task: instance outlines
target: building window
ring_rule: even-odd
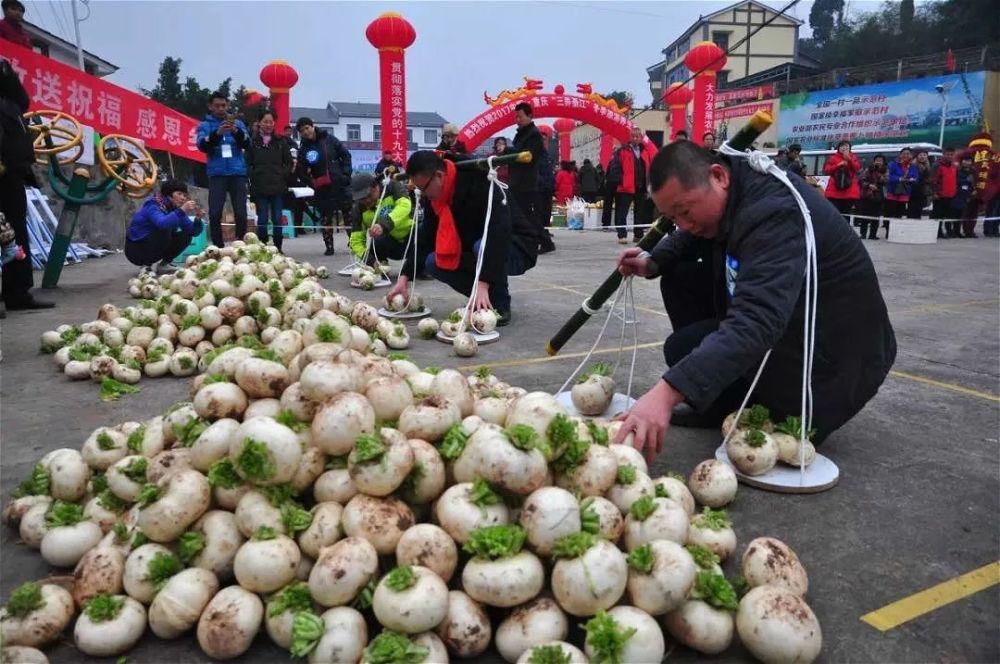
[[[413,141],[413,130],[411,129],[407,129],[406,135],[407,139],[407,143],[412,143]]]
[[[436,145],[438,142],[438,135],[436,129],[424,129],[424,143]]]
[[[711,39],[714,43],[722,49],[728,51],[729,45],[729,32],[719,32],[713,31]]]
[[[382,132],[381,131],[381,125],[375,124],[377,125],[373,125],[373,141],[380,141]]]
[[[347,141],[361,141],[361,128],[360,124],[347,124]]]
[[[716,78],[717,86],[718,88],[722,89],[726,88],[728,83],[728,79],[730,72],[725,70],[717,72]]]

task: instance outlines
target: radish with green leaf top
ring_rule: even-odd
[[[431,385],[431,394],[452,401],[459,409],[462,418],[472,414],[475,397],[465,376],[453,369],[443,369],[434,375]]]
[[[18,528],[24,516],[33,508],[39,506],[45,506],[45,512],[52,499],[49,495],[23,495],[8,502],[3,509],[3,522],[13,528]],[[48,491],[47,476],[46,472],[45,479],[46,477],[45,491]],[[36,465],[36,469],[40,468]]]
[[[527,650],[517,659],[515,664],[586,664],[590,661],[584,653],[575,646],[567,642],[559,640],[552,640],[533,646]],[[507,660],[514,663],[515,660]]]
[[[245,653],[250,647],[260,628],[263,617],[263,603],[258,596],[238,586],[230,586],[219,591],[210,601],[201,614],[197,627],[197,638],[202,651],[211,658],[219,660],[235,658]]]
[[[254,533],[253,537],[239,548],[233,561],[233,572],[240,586],[253,592],[263,593],[276,591],[295,579],[295,572],[301,558],[300,550],[293,540],[284,535],[277,533],[274,529],[262,526]]]
[[[468,358],[473,357],[478,353],[479,346],[478,342],[473,334],[466,332],[461,332],[456,334],[452,340],[453,348],[456,356]]]
[[[628,586],[629,597],[633,605],[653,616],[661,615],[680,607],[684,602],[695,582],[698,568],[691,554],[683,546],[667,540],[654,540],[632,550],[627,559],[629,567]]]
[[[206,419],[215,420],[226,418],[239,418],[247,408],[249,402],[246,394],[239,386],[229,382],[211,382],[200,389],[194,397],[193,406],[199,416]]]
[[[84,497],[91,474],[91,469],[79,451],[65,448],[52,451],[42,457],[38,464],[48,474],[49,482],[49,493],[53,499],[76,502]]]
[[[587,374],[583,375],[571,389],[571,395],[572,403],[579,413],[589,416],[602,415],[610,406],[616,390],[615,380],[611,377],[612,367],[606,363],[600,362],[593,365]]]
[[[265,628],[269,636],[275,644],[282,648],[288,649],[292,641],[294,616],[300,612],[313,612],[314,604],[307,584],[300,581],[295,581],[268,598],[265,609],[264,622]]]
[[[58,639],[73,618],[74,612],[74,605],[72,597],[68,591],[58,585],[35,582],[27,582],[15,589],[9,597],[7,603],[0,611],[0,639],[4,646],[18,646],[41,648]]]
[[[544,585],[544,570],[540,561],[534,554],[522,550],[525,538],[525,531],[517,526],[498,526],[483,527],[473,532],[463,546],[463,550],[473,556],[466,565],[462,574],[462,586],[464,591],[475,600],[488,605],[505,608],[524,603],[538,595]]]
[[[509,662],[520,661],[523,655],[536,647],[556,641],[561,641],[567,638],[569,627],[566,615],[555,601],[549,597],[540,597],[530,602],[514,608],[499,625],[496,631],[495,646],[502,657]]]
[[[409,634],[415,634],[437,627],[449,612],[449,594],[447,586],[438,576],[428,569],[420,566],[402,566],[395,568],[380,580],[373,595],[372,608],[379,623],[388,629]]]
[[[804,567],[793,550],[778,539],[769,537],[759,537],[749,543],[741,561],[741,572],[750,588],[766,585],[781,589],[796,595],[805,596],[808,591],[808,577]]]
[[[311,595],[316,602],[325,607],[340,606],[351,602],[365,587],[373,577],[378,569],[378,553],[369,541],[363,538],[349,536],[320,551],[319,556],[309,575],[308,584]]]
[[[736,536],[731,523],[725,510],[714,510],[706,506],[701,513],[691,517],[687,543],[708,548],[723,562],[732,554],[736,547]]]
[[[423,339],[431,339],[436,335],[440,328],[439,322],[433,318],[425,318],[418,321],[417,328],[418,332]]]
[[[566,415],[565,411],[551,394],[543,392],[530,392],[517,399],[511,404],[505,426],[510,427],[521,423],[529,426],[539,434],[539,443],[543,448],[555,450],[549,438],[548,428],[551,422],[558,414]]]
[[[102,427],[91,433],[82,446],[80,453],[84,461],[94,470],[104,471],[114,463],[124,457],[127,453],[127,437],[119,431]]]
[[[260,485],[275,485],[287,482],[295,475],[302,455],[302,447],[296,435],[292,430],[269,417],[256,417],[244,421],[232,439],[229,451],[229,457],[240,476],[247,480]]]
[[[93,657],[112,657],[126,652],[132,648],[146,630],[146,611],[144,606],[133,598],[121,595],[101,594],[91,599],[83,610],[74,628],[74,641],[78,650]]]
[[[740,601],[736,617],[736,627],[741,640],[754,657],[767,664],[785,662],[812,662],[818,657],[822,648],[822,631],[816,616],[802,597],[784,589],[766,585],[751,589]]]
[[[360,660],[368,643],[366,622],[361,613],[351,607],[336,607],[328,610],[318,617],[308,612],[301,612],[295,615],[295,631],[290,649],[292,657],[301,657],[307,654],[310,664],[324,664],[328,662],[356,662]]]
[[[801,419],[790,415],[786,420],[776,425],[771,436],[774,440],[778,448],[778,460],[786,464],[798,467],[800,462],[800,451]],[[815,459],[816,451],[811,439],[815,434],[815,429],[811,429],[806,432],[804,463],[808,467]]]
[[[397,428],[408,438],[415,438],[424,440],[430,443],[435,443],[442,439],[452,426],[459,423],[462,418],[459,406],[451,400],[437,396],[429,396],[405,408],[398,420]]]
[[[626,518],[624,537],[627,551],[631,551],[639,546],[662,538],[682,545],[686,542],[689,528],[688,516],[679,503],[669,499],[644,496],[633,503]]]
[[[168,363],[169,371],[173,376],[184,377],[193,375],[197,372],[199,359],[197,355],[193,350],[186,348],[180,348],[171,355]]]
[[[636,628],[626,628],[621,625],[605,611],[600,611],[583,626],[586,634],[585,641],[585,649],[588,657],[599,662],[608,662],[614,664],[623,664],[628,661],[623,657],[628,643],[636,632]]]
[[[628,578],[628,567],[625,555],[612,543],[587,532],[580,532],[575,534],[562,537],[556,542],[553,552],[554,557],[558,559],[552,571],[551,585],[555,598],[566,612],[575,616],[592,616],[601,610],[607,609],[617,603],[624,593]]]
[[[448,607],[446,616],[434,631],[452,655],[463,658],[473,657],[482,654],[489,646],[492,635],[492,628],[489,618],[481,605],[476,602],[463,592],[453,590],[448,593]]]
[[[403,482],[412,469],[414,462],[414,454],[405,436],[395,429],[384,427],[376,434],[363,434],[357,438],[354,449],[348,455],[348,467],[352,480],[361,492],[371,496],[382,497],[393,493]]]
[[[71,590],[76,607],[81,607],[91,598],[101,594],[114,595],[122,592],[125,563],[125,554],[117,547],[99,545],[86,552],[74,569],[73,578],[73,585]]]
[[[424,662],[438,664],[447,664],[449,660],[443,643],[431,632],[426,632],[411,638],[396,632],[385,630],[369,643],[360,660],[362,664],[378,664],[411,663],[416,664]]]
[[[778,446],[770,435],[759,429],[738,429],[730,438],[726,446],[728,458],[739,471],[746,475],[755,476],[764,474],[773,468],[777,462],[778,456]]]
[[[726,464],[715,459],[711,459],[700,462],[692,471],[687,484],[691,493],[698,503],[709,507],[716,508],[724,507],[734,500],[738,486],[738,480],[733,470]]]
[[[533,550],[540,556],[550,556],[556,543],[561,537],[581,532],[581,505],[571,493],[558,487],[541,487],[530,494],[522,505],[519,522],[525,530],[528,542]]]
[[[586,531],[612,542],[618,542],[624,530],[625,520],[623,515],[616,505],[606,498],[599,496],[589,496],[582,499],[580,505],[582,530]]]
[[[481,397],[476,399],[473,405],[473,414],[479,417],[485,422],[503,426],[506,421],[508,414],[508,400],[501,396],[492,394],[489,396]]]
[[[363,434],[372,434],[375,430],[375,413],[370,403],[362,395],[351,392],[345,392],[332,397],[317,411],[311,427],[314,444],[325,453],[334,456],[346,455],[353,450],[356,439]]]
[[[607,611],[606,616],[618,625],[619,633],[631,634],[623,643],[620,653],[620,661],[632,664],[658,664],[663,660],[665,653],[665,643],[662,630],[654,618],[639,608],[624,605],[615,607]],[[597,630],[589,630],[585,646],[585,651],[589,657],[600,659],[600,645],[603,641]]]
[[[435,447],[425,441],[418,439],[408,439],[414,458],[414,462],[410,472],[399,487],[399,495],[409,503],[415,505],[429,504],[440,496],[444,490],[447,481],[445,465],[440,455]]]
[[[446,489],[434,506],[435,519],[454,541],[463,545],[475,530],[488,526],[509,524],[511,518],[510,511],[501,498],[485,480],[478,479],[474,482],[456,484]]]
[[[465,464],[473,475],[480,477],[497,486],[520,495],[527,495],[541,487],[546,479],[548,469],[544,454],[539,450],[540,436],[527,425],[513,425],[504,430],[495,425],[485,424],[478,429],[468,438],[464,450],[455,465],[455,475],[458,480],[466,479],[459,474],[459,464]]]
[[[190,459],[192,467],[202,472],[208,472],[212,465],[221,460],[228,458],[229,450],[241,426],[237,419],[224,418],[218,419],[213,422],[199,434],[190,449]],[[238,390],[237,386],[231,385]]]
[[[280,533],[285,533],[285,528],[280,507],[273,504],[270,498],[258,490],[249,490],[241,496],[235,509],[234,519],[238,529],[243,536],[249,538],[262,526],[269,527]]]
[[[691,492],[687,487],[682,477],[677,476],[666,475],[653,479],[655,497],[669,498],[681,504],[689,516],[693,514],[695,509],[695,501]]]
[[[385,340],[386,343],[390,349],[398,350],[402,350],[409,347],[410,338],[404,325],[398,323],[392,326],[392,330]]]
[[[731,643],[734,629],[734,621],[732,612],[738,608],[737,596],[730,583],[722,575],[702,570],[698,572],[690,597],[681,607],[667,614],[663,620],[664,627],[676,640],[693,649],[705,654],[717,654],[728,648]]]
[[[391,496],[380,498],[358,493],[346,504],[342,517],[342,523],[345,534],[354,537],[362,537],[369,541],[380,555],[389,555],[393,553],[402,535],[415,521],[413,513],[409,506],[397,498]]]
[[[188,568],[171,577],[153,599],[148,612],[149,625],[154,634],[163,639],[172,639],[180,636],[195,625],[209,602],[219,589],[219,584],[214,574],[201,568]]]
[[[339,503],[333,502],[319,503],[313,507],[310,521],[307,527],[298,534],[297,541],[302,552],[311,558],[316,559],[324,547],[332,545],[342,537],[341,521],[343,508]]]
[[[209,508],[211,491],[207,478],[199,472],[192,469],[188,469],[174,473],[162,479],[158,485],[147,484],[139,498],[141,507],[137,523],[138,527],[150,540],[161,543],[174,541]]]
[[[646,460],[640,452],[630,445],[616,444],[610,444],[606,447],[617,459],[619,466],[626,465],[630,465],[634,467],[642,473],[648,475],[648,466]]]
[[[447,583],[453,575],[458,563],[458,552],[454,541],[445,530],[435,525],[425,523],[414,525],[405,531],[396,546],[395,553],[397,564],[404,566],[418,565],[427,568]]]
[[[578,493],[584,496],[602,496],[613,486],[617,479],[618,465],[617,459],[606,447],[596,444],[586,445],[583,457],[574,465],[569,466],[560,463],[563,469],[556,473],[555,480],[557,485],[568,490]]]
[[[170,550],[160,544],[148,543],[136,547],[126,558],[123,579],[123,586],[126,593],[131,597],[145,604],[150,603],[157,592],[166,582],[173,575],[182,570],[182,563]]]
[[[231,578],[233,571],[233,561],[238,550],[244,544],[245,540],[237,525],[235,516],[230,512],[222,510],[211,510],[203,515],[188,531],[181,535],[178,541],[178,555],[185,564],[209,570],[220,580]]]
[[[738,425],[736,419],[736,411],[726,417],[722,425],[722,435],[724,439],[728,436],[733,428],[740,429],[760,429],[767,433],[771,433],[775,430],[773,422],[770,419],[770,412],[768,408],[762,405],[757,404],[745,409],[740,416]]]
[[[605,497],[615,504],[624,514],[635,501],[644,496],[654,497],[655,489],[651,479],[644,473],[633,465],[619,465],[617,470],[616,481],[606,492]]]
[[[83,509],[78,505],[56,500],[50,504],[45,516],[47,529],[42,538],[40,548],[43,559],[49,564],[56,567],[74,567],[85,553],[96,545],[103,538],[103,533],[97,523],[86,519]]]

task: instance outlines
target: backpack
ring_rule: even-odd
[[[851,185],[852,177],[847,168],[838,168],[834,174],[834,184],[837,190],[845,190],[849,189]]]

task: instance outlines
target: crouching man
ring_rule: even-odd
[[[126,237],[125,256],[132,263],[151,271],[155,269],[157,275],[172,272],[171,262],[190,244],[192,238],[202,233],[204,212],[196,201],[189,199],[187,186],[178,180],[167,180],[160,186],[160,193],[148,198],[133,216],[128,228]],[[189,216],[196,216],[193,222]]]

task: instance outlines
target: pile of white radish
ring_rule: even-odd
[[[755,405],[743,411],[737,424],[736,413],[729,414],[722,426],[722,437],[730,436],[726,444],[727,457],[741,473],[751,476],[761,475],[773,469],[778,462],[798,467],[801,455],[805,465],[809,465],[815,460],[816,450],[810,439],[814,432],[809,431],[802,447],[800,418],[791,416],[778,425],[771,423],[769,409],[760,405]]]
[[[52,579],[25,583],[6,599],[0,620],[5,661],[47,661],[41,652],[70,628],[77,648],[89,656],[112,657],[127,653],[149,629],[162,640],[194,635],[201,650],[214,660],[240,657],[261,637],[310,662],[447,662],[450,657],[475,659],[492,646],[507,662],[661,662],[668,636],[704,654],[723,653],[738,638],[761,662],[813,661],[822,649],[820,625],[805,600],[807,572],[789,547],[774,538],[757,538],[743,549],[740,568],[749,590],[741,599],[720,567],[739,553],[736,534],[723,507],[736,498],[736,477],[726,464],[705,460],[688,477],[650,477],[645,459],[631,446],[607,444],[620,424],[568,416],[551,394],[512,387],[485,370],[468,377],[452,369],[421,369],[409,360],[376,355],[371,331],[390,341],[399,332],[370,306],[324,292],[308,277],[282,291],[290,302],[260,334],[266,346],[257,350],[237,345],[202,357],[204,372],[192,380],[191,399],[151,419],[99,428],[76,449],[60,449],[43,456],[4,508],[3,519],[53,567],[74,572],[67,588]],[[232,275],[243,265],[228,254],[215,260]],[[583,626],[581,642],[569,643],[571,621]],[[171,306],[183,296],[166,281]],[[266,288],[245,294],[262,302]]]

